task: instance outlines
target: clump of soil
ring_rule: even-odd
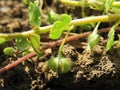
[[[14,68],[9,70],[4,73],[0,74],[0,90],[69,90],[75,90],[73,89],[80,90],[119,90],[120,84],[119,85],[120,77],[120,62],[119,57],[120,59],[119,49],[117,48],[113,48],[108,52],[106,52],[104,42],[107,41],[103,39],[94,49],[92,53],[86,50],[86,43],[81,40],[80,43],[76,44],[76,40],[68,44],[64,45],[62,52],[63,56],[71,58],[71,59],[73,63],[71,70],[69,72],[60,74],[56,73],[51,70],[43,71],[43,65],[45,64],[45,60],[47,60],[51,57],[46,57],[44,61],[39,62],[38,69],[39,67],[39,72],[38,74],[35,70],[35,63],[36,57],[28,60],[19,65]],[[3,33],[21,32],[24,31],[32,29],[29,23],[27,7],[22,4],[20,0],[7,0],[8,1],[4,0],[0,1],[0,32]],[[8,42],[0,46],[1,51],[0,52],[0,67],[2,67],[12,62],[18,58],[23,55],[11,56],[5,56],[2,51],[2,46],[7,47],[5,46],[10,46],[15,45],[11,42]],[[54,47],[51,54],[55,56],[57,54],[58,48],[59,47]],[[46,36],[44,34],[44,42]],[[50,3],[49,5],[54,5]],[[61,7],[56,7],[59,8]],[[62,11],[57,11],[60,12]],[[80,44],[83,43],[85,44]]]

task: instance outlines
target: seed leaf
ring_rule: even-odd
[[[68,28],[68,26],[71,20],[71,16],[67,15],[68,14],[63,14],[61,17],[61,21],[57,21],[55,22],[53,27],[50,31],[50,33],[49,37],[52,39],[57,39],[61,36],[63,31]]]
[[[29,36],[29,40],[32,46],[36,53],[37,52],[39,55],[40,53],[40,36],[37,34],[30,34]]]
[[[111,28],[110,32],[108,34],[108,39],[106,47],[107,52],[108,51],[108,49],[109,51],[112,46],[114,42],[114,36],[115,32],[114,28]]]
[[[33,26],[38,27],[40,26],[41,22],[41,16],[38,4],[38,1],[34,1],[34,3],[30,2],[29,11],[29,16],[30,22]]]

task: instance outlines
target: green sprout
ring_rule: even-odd
[[[66,35],[63,41],[62,42],[62,43],[59,48],[57,57],[52,57],[48,62],[48,64],[49,68],[56,72],[60,73],[64,73],[68,72],[71,68],[72,64],[72,62],[70,58],[66,58],[62,56],[62,51],[63,45],[64,45],[66,40],[68,36],[70,31],[73,27],[71,25],[71,29],[69,26],[71,19],[71,17],[69,15],[65,14],[64,13],[61,17],[61,21],[58,22],[57,20],[58,23],[55,22],[54,26],[53,27],[52,32],[50,34],[50,38],[55,39],[59,38],[60,37],[62,33],[65,29],[68,30]]]

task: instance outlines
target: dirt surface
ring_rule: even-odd
[[[39,62],[38,65],[39,72],[38,74],[35,70],[35,63],[36,57],[33,58],[26,61],[12,69],[9,70],[4,73],[0,74],[0,90],[120,90],[120,82],[119,84],[120,78],[120,59],[119,61],[120,56],[119,49],[114,47],[108,52],[105,51],[105,45],[106,41],[105,39],[101,37],[101,40],[99,44],[94,49],[92,53],[87,51],[86,48],[86,40],[87,39],[74,41],[65,45],[62,51],[63,56],[66,57],[70,57],[73,63],[71,70],[67,73],[62,74],[58,74],[50,70],[45,71],[43,67],[44,67],[45,61]],[[32,28],[29,23],[28,16],[27,6],[23,5],[20,0],[0,0],[0,32],[3,33],[21,32],[24,31],[29,30]],[[21,57],[22,57],[22,55],[18,55],[8,56],[4,55],[2,51],[4,47],[9,46],[15,46],[13,42],[7,42],[4,44],[0,45],[0,67],[2,67],[14,61]],[[56,55],[57,53],[58,47],[55,47],[51,49],[52,51],[52,55]],[[56,11],[60,13],[62,12],[62,4],[59,5],[61,6],[55,7],[61,11]],[[51,3],[48,1],[48,6],[53,7]],[[51,57],[46,57],[45,60],[47,60]],[[68,11],[70,7],[66,7]],[[46,25],[49,23],[45,23],[42,25]],[[45,38],[45,35],[42,37]],[[55,5],[56,6],[59,4]]]

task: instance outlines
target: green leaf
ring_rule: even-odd
[[[68,14],[63,14],[61,17],[61,21],[57,21],[55,22],[53,27],[50,31],[50,33],[49,37],[52,39],[57,39],[61,36],[63,31],[68,28],[69,24],[71,20],[71,16],[67,15]]]
[[[33,26],[38,27],[40,26],[41,22],[41,16],[38,4],[38,1],[34,1],[34,3],[30,2],[29,11],[29,16],[30,22]]]
[[[54,25],[51,31],[50,30],[50,34],[49,37],[53,39],[58,39],[61,35],[63,31],[64,28],[62,22],[60,21],[56,21],[54,24]]]
[[[108,34],[108,39],[107,43],[106,48],[107,51],[111,49],[111,48],[114,43],[114,36],[115,32],[114,28],[111,28],[110,32]]]
[[[61,19],[62,22],[65,28],[65,25],[67,27],[72,19],[71,16],[70,16],[66,14],[62,14]]]
[[[95,10],[104,10],[104,1],[106,0],[88,0],[87,3],[90,7],[91,8]]]
[[[30,34],[29,36],[29,40],[32,46],[36,53],[37,52],[39,55],[40,53],[40,36],[37,34]]]
[[[106,13],[109,11],[112,6],[112,5],[114,1],[115,0],[106,0],[105,3],[105,9]]]
[[[4,38],[0,38],[0,44],[1,44],[7,41],[6,40],[5,38]]]
[[[23,38],[25,37],[21,38],[17,38],[16,41],[16,45],[18,49],[22,51],[23,50],[29,46],[30,46],[29,42],[28,42],[27,38]]]

